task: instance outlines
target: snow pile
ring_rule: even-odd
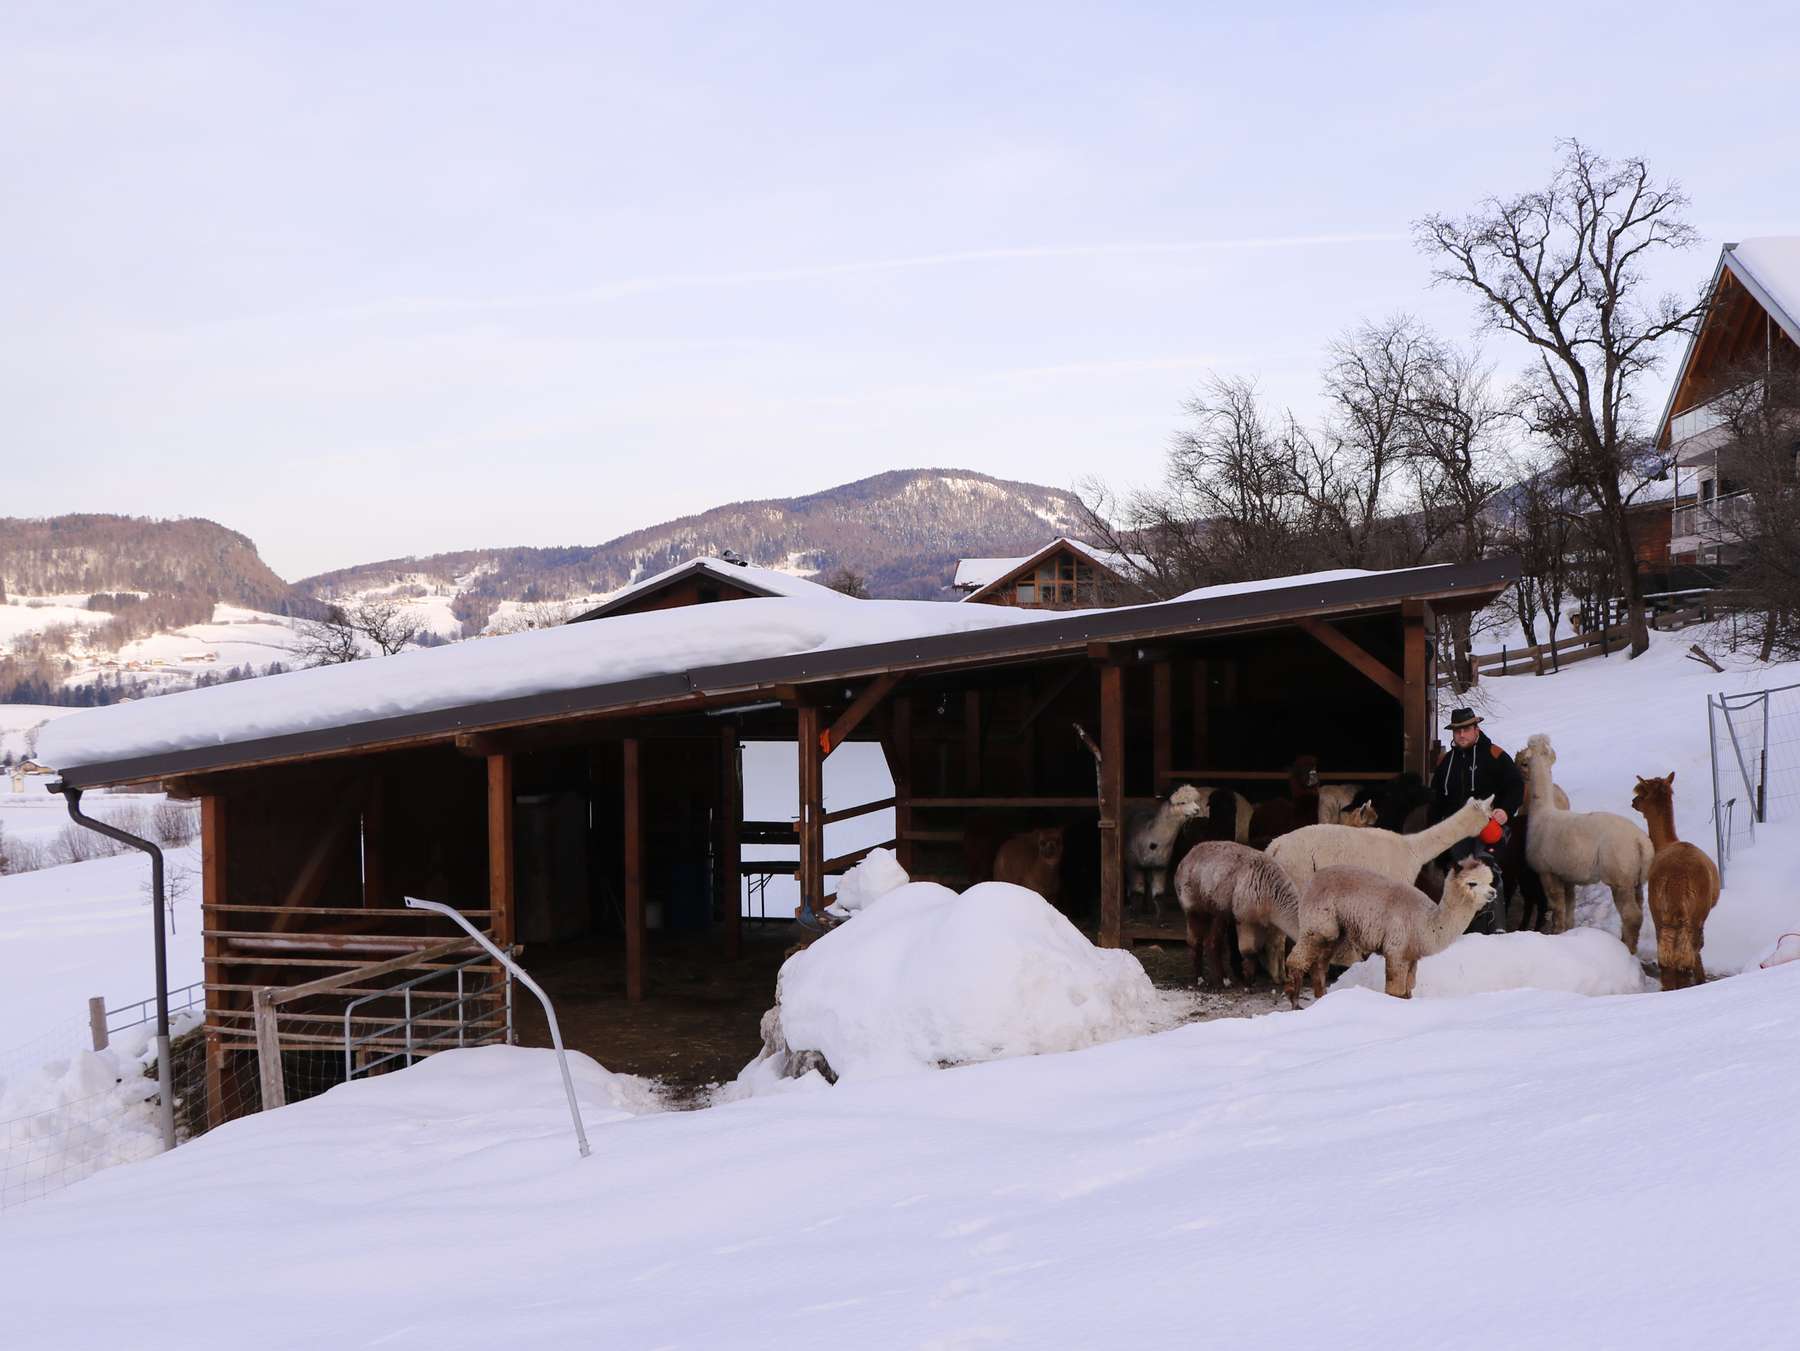
[[[830,910],[847,915],[864,910],[876,900],[908,884],[911,879],[899,863],[895,851],[878,847],[870,850],[863,860],[841,876]]]
[[[868,1078],[967,1063],[1066,1051],[1156,1029],[1167,1022],[1162,1003],[1138,961],[1128,953],[1096,948],[1060,913],[1032,890],[990,881],[959,895],[935,883],[908,883],[786,961],[778,978],[776,1010],[781,1041],[791,1052],[817,1051],[840,1079]]]
[[[1496,935],[1466,934],[1441,952],[1419,961],[1414,996],[1440,998],[1516,989],[1550,990],[1590,996],[1640,993],[1657,987],[1615,936],[1596,928],[1580,927],[1555,936],[1523,931]],[[1358,988],[1385,991],[1385,962],[1379,954],[1355,963],[1334,982],[1333,989]]]

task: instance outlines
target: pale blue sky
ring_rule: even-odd
[[[1800,32],[1791,4],[1741,4],[1714,21],[1687,4],[1286,6],[840,5],[85,5],[60,0],[0,10],[0,403],[6,415],[0,515],[96,510],[208,516],[249,533],[285,577],[383,556],[492,545],[584,543],[736,498],[798,494],[894,467],[948,464],[1063,486],[1098,467],[1121,483],[1154,478],[1181,404],[1209,370],[1256,375],[1272,398],[1307,409],[1325,343],[1357,319],[1411,309],[1460,337],[1472,321],[1461,297],[1430,290],[1409,222],[1545,179],[1558,135],[1577,134],[1608,154],[1642,153],[1688,188],[1707,243],[1669,270],[1670,285],[1698,286],[1725,238],[1800,231],[1800,98],[1792,78]]]

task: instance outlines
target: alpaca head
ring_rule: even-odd
[[[1358,828],[1374,827],[1378,819],[1378,811],[1373,801],[1371,800],[1344,810],[1340,815],[1340,824]]]
[[[1674,776],[1673,771],[1665,777],[1637,778],[1632,803],[1633,808],[1648,818],[1654,810],[1672,811],[1672,783]]]
[[[1471,915],[1493,901],[1495,897],[1494,874],[1489,864],[1478,857],[1472,856],[1459,861],[1447,880],[1446,891],[1446,903],[1450,897],[1453,888],[1467,893]]]
[[[1173,792],[1168,800],[1168,809],[1182,819],[1193,819],[1207,816],[1209,808],[1209,796],[1193,785],[1182,785]]]
[[[1040,859],[1048,864],[1060,864],[1063,855],[1064,839],[1064,827],[1054,827],[1040,828],[1032,832],[1035,839],[1037,852]]]
[[[1525,750],[1514,760],[1522,770],[1541,764],[1547,774],[1552,769],[1556,761],[1556,755],[1546,734],[1534,734],[1529,738]]]
[[[1290,785],[1296,793],[1303,790],[1316,790],[1320,785],[1317,756],[1308,754],[1297,757],[1289,772]]]
[[[1471,799],[1460,808],[1452,819],[1468,834],[1472,835],[1479,831],[1491,815],[1494,798],[1490,796],[1482,799]]]

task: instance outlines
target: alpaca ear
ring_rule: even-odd
[[[1671,771],[1665,778],[1663,781],[1667,784],[1672,785],[1675,775],[1675,771]]]

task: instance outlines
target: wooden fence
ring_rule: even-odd
[[[1538,675],[1548,674],[1572,663],[1619,651],[1629,646],[1629,636],[1622,630],[1612,630],[1609,634],[1598,632],[1559,639],[1550,644],[1501,649],[1472,655],[1472,670],[1477,683],[1483,676],[1499,676],[1532,673]],[[1439,684],[1446,685],[1453,683],[1452,672],[1440,665]]]

